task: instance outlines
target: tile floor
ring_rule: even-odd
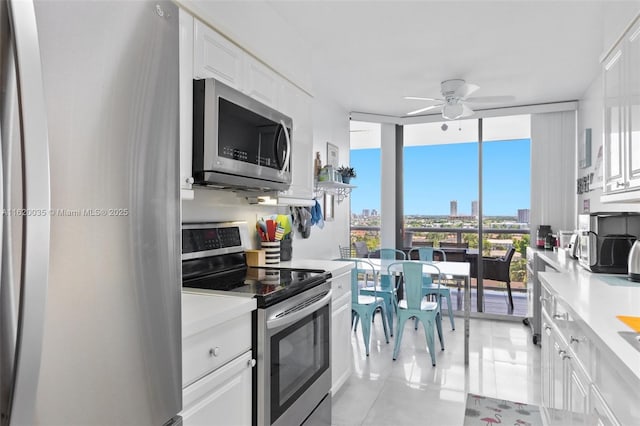
[[[447,317],[443,323],[445,350],[441,352],[436,338],[436,367],[432,367],[422,327],[416,331],[408,325],[404,333],[398,359],[392,360],[394,337],[390,338],[390,344],[385,343],[381,323],[377,317],[372,332],[370,356],[366,357],[360,327],[357,334],[352,333],[353,374],[333,398],[332,424],[336,426],[369,425],[409,426],[424,425],[462,425],[467,392],[532,404],[540,405],[540,347],[532,344],[530,329],[519,322],[507,322],[494,320],[470,319],[470,364],[467,370],[464,366],[464,324],[462,318],[456,317],[456,330],[452,331]]]

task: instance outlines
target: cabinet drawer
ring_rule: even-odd
[[[249,351],[189,386],[183,390],[183,409],[182,414],[184,426],[223,425],[251,425],[252,413],[252,367],[254,363],[251,351]]]
[[[228,362],[239,355],[251,349],[251,312],[191,336],[183,340],[183,387],[187,386],[199,378]]]
[[[351,291],[351,272],[349,271],[348,273],[340,275],[331,279],[332,299],[332,303],[334,303],[339,299],[346,294]]]
[[[548,313],[551,318],[555,312],[554,298],[548,290],[543,284],[541,287],[541,293],[540,297],[541,307],[543,309]]]

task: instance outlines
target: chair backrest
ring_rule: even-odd
[[[380,250],[379,248],[380,259],[385,260],[406,260],[407,258],[405,252],[396,249],[390,248],[381,248]]]
[[[366,242],[362,241],[357,241],[353,243],[353,246],[355,250],[355,256],[359,258],[367,258],[369,253],[368,246],[367,248]]]
[[[361,287],[370,287],[367,285],[369,277],[374,280],[374,285],[372,285],[375,297],[375,283],[376,277],[374,265],[370,261],[359,259],[352,259],[356,265],[351,271],[351,289],[352,303],[358,303],[358,298]],[[360,286],[360,276],[363,276],[363,286]]]
[[[353,251],[350,247],[340,246],[339,244],[340,258],[343,259],[349,259],[355,257],[357,257]]]
[[[515,253],[516,249],[512,246],[509,246],[507,252],[504,257],[505,262],[509,264],[511,262],[512,258]]]
[[[415,252],[417,252],[417,259],[423,261],[427,261],[432,262],[434,259],[434,252],[436,251],[440,253],[443,261],[446,261],[446,254],[443,250],[435,249],[432,247],[417,247],[419,248],[414,248],[410,250],[409,254],[408,259],[412,259],[415,257],[411,255]]]
[[[426,272],[432,276],[437,274],[437,284],[441,283],[442,277],[439,268],[434,264],[430,262],[418,261],[401,261],[388,265],[388,274],[392,274],[398,267],[402,267],[404,287],[404,298],[406,299],[408,309],[419,310],[424,295],[423,290],[423,277]]]

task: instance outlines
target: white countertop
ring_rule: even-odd
[[[354,266],[353,262],[337,260],[302,259],[293,259],[290,261],[282,261],[277,265],[274,266],[286,268],[296,268],[319,269],[331,272],[332,276],[336,277],[350,271]]]
[[[617,315],[632,316],[640,316],[640,284],[627,282],[625,275],[601,274],[592,273],[579,266],[576,260],[567,258],[554,261],[562,263],[563,268],[557,268],[560,272],[539,272],[539,277],[547,286],[551,288],[554,295],[560,298],[568,305],[574,316],[580,317],[597,337],[602,345],[611,351],[611,356],[616,357],[621,361],[622,373],[634,375],[636,380],[640,381],[640,352],[617,333],[621,331],[632,331],[629,327],[616,318]],[[610,285],[605,280],[619,280],[624,285]],[[551,258],[554,253],[548,252],[541,255],[545,261]]]
[[[240,316],[256,309],[257,304],[255,299],[251,297],[231,296],[215,294],[202,290],[182,290],[182,337],[183,339],[207,329]]]

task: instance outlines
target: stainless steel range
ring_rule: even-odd
[[[183,224],[182,246],[183,287],[206,289],[227,294],[256,298],[258,309],[254,315],[253,344],[258,366],[254,371],[254,425],[331,425],[331,398],[329,394],[331,383],[330,352],[331,302],[330,273],[320,270],[264,267],[247,267],[245,253],[247,224],[243,222],[226,223],[203,223]]]

